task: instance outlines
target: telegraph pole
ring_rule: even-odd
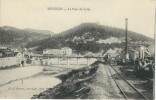
[[[24,49],[23,51],[24,47],[24,44],[22,42],[22,60],[21,58],[22,62],[21,60],[22,67],[21,65],[22,68],[24,64]]]
[[[125,18],[125,35],[126,33],[125,40],[125,57],[128,61],[129,59],[128,46],[128,36],[127,31],[128,33],[127,29],[128,31],[128,18]]]
[[[22,45],[22,60],[24,56],[23,55],[24,51],[23,50],[23,42]]]

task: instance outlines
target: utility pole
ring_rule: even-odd
[[[22,46],[22,60],[23,58],[23,52],[24,54],[23,49],[23,43]]]
[[[128,31],[128,18],[125,18],[125,35],[126,33],[125,40],[125,56],[126,60],[130,60],[129,59],[128,46],[128,36],[127,31],[128,33],[127,29]]]
[[[22,42],[22,58],[21,61],[22,59],[21,63],[22,65],[21,68],[24,64],[24,49],[23,51],[24,47],[24,44]]]

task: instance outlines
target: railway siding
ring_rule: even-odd
[[[120,86],[120,87],[123,91],[125,95],[126,95],[128,99],[141,99],[148,100],[148,99],[145,95],[140,92],[142,91],[140,91],[129,82],[125,77],[121,75],[121,71],[120,73],[118,69],[118,72],[116,69],[109,65],[107,68],[109,69],[111,73],[114,73],[111,75],[117,75],[117,77],[119,78],[115,79]]]

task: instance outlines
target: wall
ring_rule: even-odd
[[[32,60],[31,64],[34,65],[42,65],[42,61],[39,59],[35,60]]]
[[[21,63],[20,59],[19,59],[16,57],[8,57],[4,58],[0,58],[0,68],[3,67],[15,65],[19,65]]]

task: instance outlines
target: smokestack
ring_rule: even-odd
[[[156,7],[155,9],[155,17],[154,30],[154,37],[156,40]],[[154,46],[154,56],[156,60],[155,53],[156,47]],[[154,41],[154,45],[156,44],[156,41]]]
[[[127,31],[128,33],[127,29],[128,31],[128,18],[125,18],[125,35],[126,33],[125,40],[125,57],[128,61],[129,60],[128,47],[128,36]]]

